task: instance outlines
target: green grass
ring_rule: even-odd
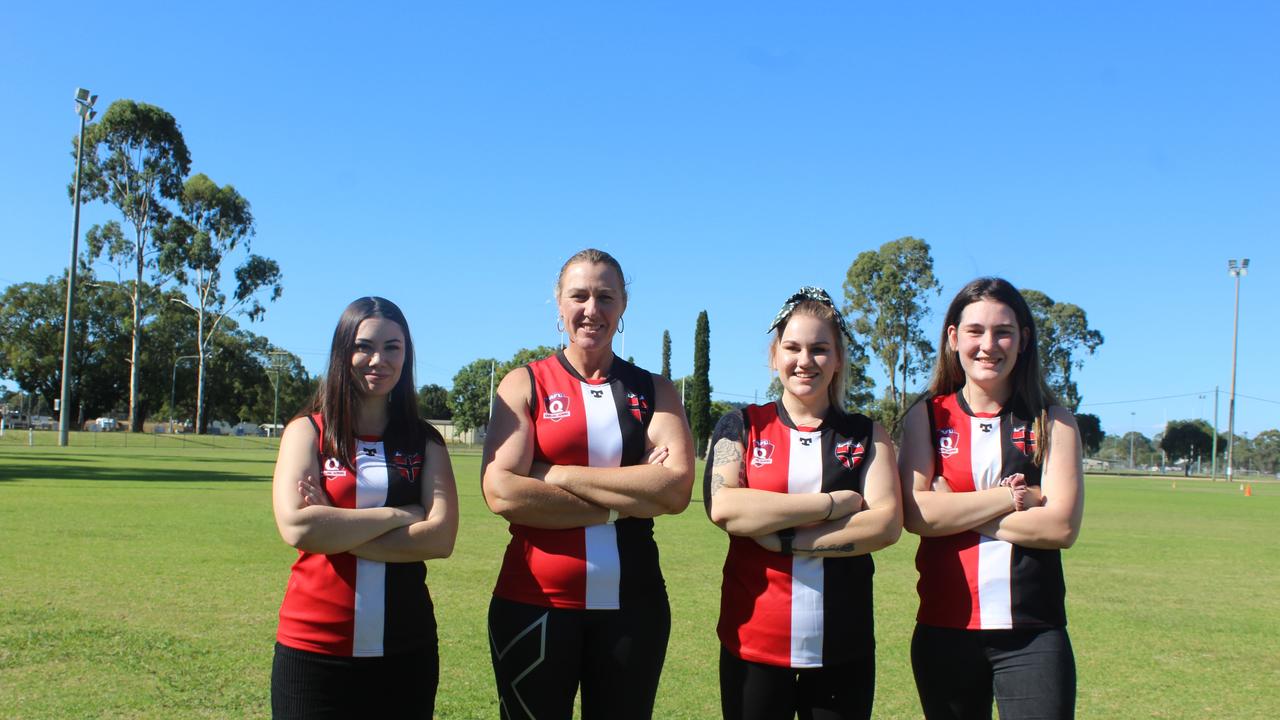
[[[134,435],[128,447],[106,445],[123,434],[100,434],[98,447],[76,434],[70,448],[20,442],[0,441],[0,718],[127,717],[266,717],[276,615],[294,552],[275,535],[268,482],[275,453],[262,442],[237,446],[239,438],[204,439],[184,445]],[[1069,615],[1080,675],[1080,718],[1274,718],[1280,705],[1280,485],[1255,484],[1253,497],[1242,497],[1238,486],[1168,478],[1090,478],[1084,531],[1076,547],[1065,554]],[[429,578],[441,631],[442,677],[436,711],[439,718],[497,717],[483,620],[507,535],[505,524],[487,512],[479,495],[477,455],[455,455],[463,512],[455,557],[430,564]],[[718,717],[715,623],[725,536],[706,520],[696,499],[685,515],[659,519],[657,531],[673,609],[673,632],[656,711],[657,718]],[[876,717],[919,717],[906,649],[915,611],[914,537],[905,534],[900,543],[876,555],[878,665]]]

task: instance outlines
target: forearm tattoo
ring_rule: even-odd
[[[725,484],[723,476],[718,473],[713,473],[710,484],[709,495],[714,496]]]
[[[846,553],[853,552],[855,548],[855,544],[851,542],[838,545],[825,545],[815,546],[811,548],[796,548],[795,552],[816,553],[824,553],[829,552]]]

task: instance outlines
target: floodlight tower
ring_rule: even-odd
[[[1234,259],[1228,259],[1228,265],[1229,275],[1235,278],[1235,297],[1233,329],[1232,368],[1229,405],[1228,434],[1228,444],[1226,462],[1226,479],[1229,483],[1233,477],[1234,415],[1235,407],[1239,304],[1240,278],[1246,275],[1249,264],[1249,258],[1243,258],[1238,262]]]
[[[70,355],[78,241],[80,212],[80,185],[86,124],[96,116],[96,112],[93,108],[98,96],[83,88],[77,88],[75,95],[75,109],[80,118],[79,140],[77,146],[77,161],[73,195],[74,215],[70,260],[67,277],[67,290],[64,323],[64,337],[61,378],[58,446],[66,446],[68,442],[69,418],[70,407],[69,402],[70,372],[69,363]]]

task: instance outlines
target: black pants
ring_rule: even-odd
[[[993,695],[1002,720],[1062,719],[1073,717],[1076,691],[1076,675],[1073,651],[1065,628],[1034,630],[970,630],[941,628],[918,624],[912,640],[911,653],[913,670],[925,717],[931,720],[991,720]]]
[[[437,645],[433,642],[419,651],[383,657],[350,657],[321,654],[288,647],[277,643],[273,662],[271,695],[272,715],[275,720],[347,718],[363,717],[432,718],[439,675],[439,659]]]
[[[871,717],[874,696],[875,668],[874,655],[858,660],[816,668],[786,668],[744,660],[733,655],[722,647],[720,657],[720,683],[723,717],[727,720],[790,720],[797,717],[801,720],[864,720]]]
[[[580,684],[582,720],[644,718],[651,716],[670,631],[670,608],[664,594],[647,603],[636,603],[622,610],[575,610],[534,606],[493,597],[489,612],[490,649],[498,688],[501,718],[508,720],[570,720]]]

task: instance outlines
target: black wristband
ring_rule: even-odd
[[[777,532],[781,544],[780,553],[789,556],[793,555],[793,541],[795,537],[795,528],[786,528]]]

